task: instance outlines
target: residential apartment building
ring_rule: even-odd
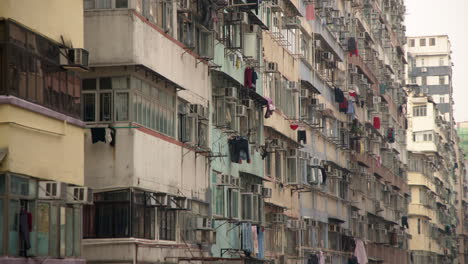
[[[445,121],[437,109],[437,104],[432,97],[420,92],[419,87],[409,88],[408,109],[408,127],[407,136],[409,156],[408,167],[408,182],[410,186],[412,199],[409,208],[409,224],[412,237],[410,247],[415,263],[454,263],[458,256],[457,236],[461,230],[458,226],[460,218],[458,211],[460,207],[460,185],[463,185],[463,175],[466,171],[464,165],[460,164],[462,160],[457,138],[452,136],[453,123]],[[465,255],[461,255],[462,260]]]
[[[83,26],[83,2],[79,0],[66,1],[48,0],[38,2],[5,0],[0,2],[0,263],[35,263],[47,261],[54,263],[85,263],[81,250],[81,235],[82,203],[88,202],[88,189],[84,187],[84,124],[81,120],[81,80],[80,73],[87,70],[88,52],[84,49]]]
[[[214,53],[212,25],[205,23],[204,12],[205,3],[195,2],[193,8],[198,13],[190,13],[191,2],[177,2],[125,0],[88,0],[84,2],[85,47],[95,54],[90,59],[90,72],[83,76],[83,118],[88,128],[85,138],[85,182],[94,189],[94,205],[85,207],[83,225],[83,252],[88,263],[144,263],[189,261],[209,255],[214,236],[211,221],[210,165],[209,112],[211,97],[210,53]]]
[[[468,215],[466,214],[468,207],[468,186],[467,169],[468,165],[467,161],[466,153],[468,153],[468,122],[458,122],[457,125],[457,130],[459,149],[458,153],[459,159],[458,164],[460,172],[459,184],[458,193],[458,201],[457,205],[458,209],[459,219],[458,232],[457,230],[459,245],[459,263],[468,263]]]
[[[452,54],[450,41],[448,35],[440,35],[436,36],[408,37],[408,61],[409,59],[408,82],[411,84],[416,84],[420,86],[420,92],[431,96],[436,103],[440,114],[443,115],[446,121],[450,122],[453,117],[453,104],[452,69],[453,65],[451,55]]]
[[[405,117],[403,113],[405,94],[402,88],[405,33],[403,22],[404,6],[402,1],[244,1],[193,1],[163,2],[147,0],[87,0],[84,7],[85,47],[91,51],[90,72],[83,76],[83,118],[88,128],[85,139],[85,183],[94,189],[94,205],[86,206],[84,214],[84,255],[89,263],[112,262],[130,263],[175,262],[251,262],[304,263],[320,259],[328,263],[344,262],[355,253],[361,262],[409,263],[408,234],[405,230],[409,189],[406,183]]]

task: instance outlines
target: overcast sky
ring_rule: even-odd
[[[468,0],[405,0],[407,9],[406,16],[407,36],[437,35],[448,35],[451,41],[453,53],[452,58],[455,65],[453,78],[455,119],[455,122],[468,121],[468,90],[465,86],[468,82]]]

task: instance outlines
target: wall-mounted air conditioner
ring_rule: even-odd
[[[65,183],[58,182],[54,181],[40,181],[39,183],[38,198],[41,199],[65,199],[66,197],[66,189],[67,187]]]
[[[67,187],[67,203],[81,203],[88,204],[93,202],[93,194],[92,190],[87,187],[69,187],[71,186]]]

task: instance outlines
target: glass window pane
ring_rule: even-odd
[[[37,208],[37,234],[38,256],[44,256],[48,255],[49,251],[49,241],[50,219],[50,205],[46,203],[38,203]]]
[[[60,207],[60,256],[62,257],[66,255],[66,244],[67,240],[66,238],[67,232],[66,227],[67,223],[66,208],[64,207]]]
[[[66,209],[66,224],[65,222],[66,228],[65,226],[66,230],[65,256],[69,257],[74,255],[73,254],[74,235],[73,228],[74,230],[73,212],[73,208],[69,207],[67,208]]]
[[[5,192],[5,178],[6,178],[4,174],[0,174],[0,194],[4,194]]]
[[[108,78],[100,78],[99,81],[99,89],[102,90],[108,90],[112,89],[112,82],[110,77],[106,77]]]
[[[116,120],[119,121],[125,121],[129,120],[129,105],[128,107],[129,101],[129,96],[128,92],[123,92],[121,93],[116,93],[115,103],[116,113]]]
[[[110,9],[112,7],[111,4],[111,0],[94,0],[96,1],[95,4],[95,8],[98,9]]]
[[[81,216],[81,212],[80,208],[74,208],[73,211],[74,216],[72,217],[74,218],[73,225],[74,225],[73,230],[73,234],[74,242],[73,240],[74,248],[74,254],[72,255],[77,256],[77,257],[81,255],[81,220],[82,220]]]
[[[29,196],[29,180],[25,178],[19,177],[12,175],[11,177],[10,192],[13,194],[27,196]]]
[[[9,218],[8,229],[9,235],[8,233],[9,238],[8,243],[9,243],[8,248],[8,254],[13,256],[17,256],[19,253],[19,240],[18,242],[19,235],[18,228],[18,224],[20,205],[18,200],[10,200],[9,203]]]
[[[116,6],[116,8],[128,8],[128,0],[116,0],[115,4]]]
[[[91,93],[85,93],[87,94],[83,94],[83,118],[85,122],[91,122],[95,121],[96,103],[95,99],[96,95],[97,94]]]
[[[49,235],[50,241],[50,248],[49,255],[51,256],[58,257],[59,249],[59,242],[57,236],[58,236],[59,228],[58,222],[59,212],[59,208],[56,204],[51,206],[50,217],[50,237]]]
[[[84,79],[82,82],[82,89],[85,90],[96,90],[96,79]]]
[[[112,80],[112,88],[115,89],[126,89],[128,88],[128,84],[127,82],[128,78],[126,77],[113,77]]]
[[[2,199],[0,199],[0,238],[3,238],[1,239],[0,240],[0,255],[3,255],[3,251],[4,245],[3,239],[4,233],[3,234],[4,222],[4,217],[6,213],[5,211],[4,213],[4,204]]]
[[[109,93],[100,93],[100,121],[112,121],[112,93],[108,92]]]

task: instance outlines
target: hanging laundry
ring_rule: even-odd
[[[306,20],[308,21],[315,20],[315,5],[313,4],[309,4],[307,5],[306,6]]]
[[[256,82],[258,78],[258,76],[254,69],[252,69],[252,87],[256,87]]]
[[[251,161],[249,151],[249,143],[247,139],[243,137],[234,137],[230,139],[229,138],[228,142],[230,153],[231,162],[242,164],[242,160],[247,160],[248,163],[252,162]]]
[[[297,141],[300,142],[302,141],[304,145],[305,144],[307,143],[306,132],[305,130],[298,130],[297,133]]]
[[[110,133],[111,139],[110,144],[111,146],[115,146],[116,140],[116,129],[113,127],[108,128],[110,129]]]
[[[326,184],[327,176],[325,168],[321,167],[320,169],[322,176],[322,184]]]
[[[253,225],[252,226],[252,231],[253,247],[253,253],[257,255],[259,253],[258,236],[257,230],[257,226]]]
[[[267,101],[267,109],[264,117],[267,119],[268,118],[272,115],[276,108],[274,104],[273,103],[272,99],[264,97]]]
[[[349,94],[350,96],[356,98],[357,97],[357,93],[353,91],[350,91]]]
[[[244,87],[247,88],[251,88],[252,86],[253,69],[249,67],[246,67],[244,73]]]
[[[363,241],[359,239],[355,239],[356,245],[355,252],[354,250],[354,255],[357,257],[358,261],[359,264],[366,264],[368,263],[368,259],[364,243]]]
[[[350,37],[348,40],[348,46],[349,56],[352,57],[352,55],[358,56],[358,48],[356,39],[354,37]]]
[[[352,101],[348,101],[348,105],[347,114],[350,115],[354,118],[355,111],[354,106],[354,102]]]
[[[359,264],[357,257],[353,255],[354,256],[351,256],[348,260],[348,264]]]
[[[340,103],[339,104],[339,112],[346,113],[347,113],[348,107],[348,100],[345,98],[342,99],[344,100]]]
[[[319,259],[317,255],[311,255],[308,259],[307,264],[319,264]]]
[[[263,227],[257,229],[258,233],[258,253],[257,257],[260,259],[263,259],[265,257],[264,254],[264,232]]]
[[[20,212],[19,219],[19,231],[21,242],[21,255],[26,256],[27,256],[27,250],[31,248],[30,233],[32,230],[32,214],[27,211],[23,208]]]
[[[335,101],[339,103],[343,102],[344,98],[344,93],[340,90],[342,89],[337,88],[336,87],[334,91],[335,93]]]
[[[373,125],[375,129],[380,129],[381,125],[380,122],[380,118],[378,117],[374,117],[373,120]]]
[[[408,217],[406,216],[402,216],[401,220],[402,224],[403,227],[409,229]]]
[[[393,128],[389,128],[387,135],[388,141],[390,143],[394,143],[395,141],[395,133]]]
[[[100,141],[105,142],[106,142],[106,128],[102,127],[97,127],[95,128],[91,128],[91,133],[92,143],[94,144]]]
[[[259,1],[260,0],[247,0],[248,5],[249,4],[251,4],[253,5],[249,5],[249,9],[255,9],[255,14],[258,15]]]
[[[319,264],[325,264],[325,256],[323,252],[321,251],[320,250],[319,257]]]

